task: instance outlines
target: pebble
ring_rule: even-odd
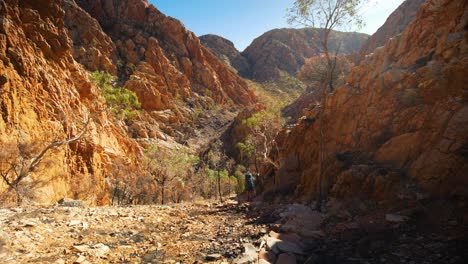
[[[82,223],[80,222],[82,221],[76,220],[71,220],[68,225],[69,226],[76,226]]]
[[[77,264],[81,264],[85,262],[86,261],[86,257],[84,256],[80,256],[72,263]]]

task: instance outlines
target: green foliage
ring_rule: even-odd
[[[167,171],[169,173],[176,176],[180,176],[186,174],[193,166],[199,162],[199,157],[191,154],[184,150],[180,150],[176,152],[172,152],[164,149],[159,149],[155,144],[145,149],[145,158],[150,160],[151,162],[156,163],[160,166],[165,168]]]
[[[116,63],[116,64],[118,68],[122,68],[124,66],[124,62],[120,59],[118,59]]]
[[[261,123],[262,116],[263,115],[261,114],[265,112],[257,112],[250,117],[246,119],[242,120],[242,124],[247,126],[248,127],[252,129],[255,129],[259,127]]]
[[[221,171],[220,172],[220,178],[223,179],[230,179],[230,176],[227,170],[225,169]]]
[[[114,84],[116,80],[116,77],[111,75],[111,74],[100,71],[96,71],[91,74],[91,80],[100,88],[107,103],[109,107],[111,112],[119,119],[128,120],[137,116],[139,112],[138,110],[141,106],[135,93],[125,88],[121,87],[116,87]]]
[[[242,158],[245,157],[245,158],[249,158],[253,155],[255,150],[255,146],[249,141],[251,140],[246,139],[245,141],[237,143],[236,146],[239,150],[241,153]]]
[[[206,176],[211,180],[215,180],[217,177],[217,171],[215,170],[213,170],[207,167],[205,168]]]

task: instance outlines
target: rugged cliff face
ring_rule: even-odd
[[[393,38],[383,47],[377,49],[347,76],[346,83],[327,97],[324,123],[325,155],[323,189],[337,197],[360,197],[375,198],[379,200],[417,198],[426,195],[465,200],[468,195],[466,171],[468,171],[467,153],[468,143],[468,94],[466,89],[468,66],[465,62],[468,58],[467,28],[468,22],[467,1],[429,0],[420,9],[415,19],[400,35]],[[296,125],[283,130],[278,139],[279,151],[275,155],[281,165],[278,171],[280,187],[285,193],[292,189],[296,196],[309,200],[315,198],[319,183],[318,144],[319,132],[318,109],[309,108],[307,115]],[[268,190],[277,190],[271,179]]]
[[[222,61],[226,64],[230,66],[232,70],[233,70],[243,77],[248,77],[250,74],[250,65],[246,58],[243,57],[241,53],[237,50],[232,42],[226,39],[216,35],[208,34],[199,37],[201,43],[211,51]]]
[[[12,1],[0,1],[0,40],[0,102],[2,117],[0,121],[0,141],[2,145],[9,143],[33,142],[45,145],[53,140],[74,137],[90,115],[89,136],[77,143],[62,147],[49,153],[42,167],[36,170],[26,182],[33,200],[44,202],[54,202],[63,197],[81,198],[95,204],[104,204],[108,202],[106,180],[111,162],[120,159],[130,166],[137,165],[137,158],[142,153],[134,138],[144,146],[157,142],[167,147],[174,147],[176,137],[183,138],[197,137],[194,127],[201,122],[210,127],[208,110],[219,105],[232,111],[254,102],[255,98],[245,82],[200,44],[199,40],[178,21],[162,14],[145,0],[77,1],[69,0],[51,1]],[[125,123],[116,119],[106,110],[107,106],[99,88],[94,86],[89,79],[89,71],[104,71],[118,76],[118,83],[135,92],[143,106],[139,116]],[[233,114],[226,114],[223,118],[211,117],[221,123]],[[2,181],[0,185],[0,193],[7,188]]]
[[[382,26],[364,43],[359,52],[359,56],[361,59],[366,55],[373,52],[376,48],[383,46],[391,38],[401,33],[414,18],[415,18],[416,14],[420,7],[427,0],[405,0],[387,19],[383,26]]]
[[[267,32],[253,41],[254,42],[241,53],[251,64],[251,72],[249,77],[257,81],[267,81],[277,79],[286,73],[290,75],[295,75],[296,73],[304,63],[305,59],[321,53],[320,34],[320,30],[312,28],[306,28],[304,29],[277,29]],[[348,54],[358,50],[367,39],[369,35],[358,33],[354,33],[334,32],[330,38],[330,50],[334,51],[338,48],[339,54]]]
[[[214,55],[201,45],[199,39],[191,32],[185,29],[178,20],[165,16],[145,0],[123,1],[119,0],[105,1],[78,0],[77,4],[93,17],[97,19],[103,30],[114,41],[118,56],[116,63],[119,68],[120,75],[125,79],[125,86],[137,93],[145,110],[149,111],[169,109],[174,109],[174,103],[178,98],[187,101],[201,95],[209,95],[217,104],[226,104],[230,102],[247,105],[253,102],[254,98],[253,92],[249,91],[246,83],[221,63]],[[91,39],[90,43],[84,43],[89,47],[95,39]]]
[[[121,158],[133,162],[135,156],[139,155],[139,147],[127,137],[124,129],[115,123],[110,114],[104,110],[105,106],[99,91],[89,83],[87,71],[72,58],[73,48],[63,20],[65,14],[58,1],[9,1],[0,1],[0,104],[2,117],[0,121],[0,144],[34,142],[43,147],[56,139],[64,139],[76,136],[89,116],[91,117],[90,130],[86,138],[77,143],[62,147],[48,153],[42,166],[33,173],[31,177],[24,181],[25,194],[39,202],[53,202],[63,197],[87,198],[91,203],[102,204],[107,203],[106,182],[106,170],[112,159]],[[6,187],[2,180],[0,187],[2,192]]]

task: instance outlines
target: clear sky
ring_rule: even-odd
[[[219,35],[232,41],[239,50],[245,49],[255,38],[272,29],[277,28],[292,27],[286,23],[286,8],[291,7],[294,0],[148,0],[166,15],[179,19],[187,28],[198,36],[206,34],[214,34]],[[371,0],[361,11],[363,15],[366,25],[360,32],[371,34],[375,32],[385,21],[389,14],[399,6],[404,0]]]

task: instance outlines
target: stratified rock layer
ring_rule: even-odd
[[[323,189],[339,197],[372,197],[382,199],[421,195],[425,191],[433,196],[459,198],[466,200],[468,179],[466,173],[468,169],[468,93],[466,87],[468,80],[468,59],[467,26],[468,22],[467,1],[432,1],[425,2],[412,23],[398,36],[393,38],[383,47],[377,49],[347,76],[345,85],[337,89],[327,98],[323,129],[324,133],[325,153]],[[296,126],[285,129],[279,136],[279,153],[274,154],[281,165],[278,173],[280,186],[285,192],[289,190],[299,196],[313,198],[317,192],[319,181],[319,131],[318,110],[312,108]]]

